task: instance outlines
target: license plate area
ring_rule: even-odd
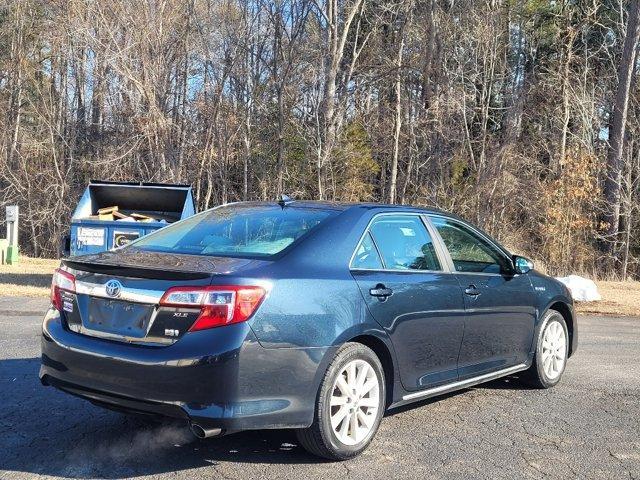
[[[85,327],[88,329],[129,337],[136,337],[140,338],[145,337],[153,311],[153,306],[124,301],[90,297],[89,302],[89,313]]]

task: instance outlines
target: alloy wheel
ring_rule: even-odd
[[[375,424],[378,410],[380,406],[380,387],[378,377],[373,367],[366,360],[358,359],[347,363],[337,376],[333,386],[330,402],[330,416],[331,426],[338,440],[345,445],[355,445],[367,439]]]
[[[542,345],[542,364],[545,374],[550,380],[554,380],[559,377],[563,370],[566,359],[566,336],[564,328],[559,322],[554,320],[549,323],[544,333]]]

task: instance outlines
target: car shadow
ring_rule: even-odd
[[[424,400],[418,401],[388,410],[385,415],[385,417],[391,417],[396,415],[402,413],[447,400],[448,399],[464,394],[470,391],[470,389],[463,389],[434,397],[428,398]]]
[[[519,375],[512,375],[471,387],[440,395],[398,407],[387,412],[386,416],[393,416],[397,414],[443,401],[469,392],[474,389],[513,390],[530,390],[535,388],[525,383]]]
[[[509,376],[478,385],[476,388],[486,389],[501,390],[537,390],[537,388],[527,383],[519,373],[515,375]]]
[[[130,478],[206,467],[215,469],[220,463],[229,462],[273,464],[311,464],[328,462],[309,454],[298,445],[294,432],[290,430],[269,430],[244,432],[217,438],[199,440],[192,435],[185,422],[124,415],[94,406],[89,402],[41,385],[38,376],[40,358],[0,360],[0,403],[3,407],[3,416],[0,422],[0,436],[2,443],[0,450],[0,469],[8,471],[68,478],[90,477],[113,478]],[[403,406],[387,412],[388,417],[464,394],[471,389],[466,389]],[[515,377],[506,377],[474,388],[507,389],[524,388]]]
[[[217,438],[199,440],[192,435],[185,422],[169,420],[156,421],[149,418],[125,415],[96,407],[89,402],[41,385],[38,378],[40,358],[0,360],[0,401],[3,406],[3,417],[0,423],[0,436],[2,443],[0,450],[0,470],[70,478],[86,477],[127,478],[172,472],[204,467],[213,467],[224,462],[295,464],[325,463],[326,461],[310,455],[298,445],[293,430],[272,430],[244,432]]]

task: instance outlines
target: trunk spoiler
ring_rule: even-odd
[[[193,272],[181,270],[172,270],[164,267],[160,270],[151,266],[130,266],[121,264],[117,265],[104,263],[86,262],[79,260],[62,259],[62,264],[76,270],[106,275],[165,280],[194,280],[210,278],[211,272]]]

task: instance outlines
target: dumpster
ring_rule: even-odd
[[[167,225],[195,214],[195,207],[191,186],[187,185],[147,183],[129,183],[98,181],[91,181],[85,190],[72,216],[70,235],[63,239],[61,251],[63,256],[97,253],[125,245],[133,240],[159,229]]]

